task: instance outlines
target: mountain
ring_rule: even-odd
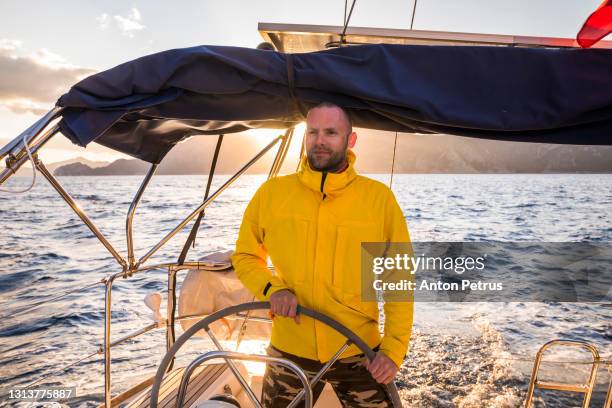
[[[398,173],[497,173],[612,172],[612,146],[579,146],[497,141],[442,135],[399,134],[395,143],[395,133],[359,130],[357,143],[354,150],[357,155],[356,169],[363,173],[389,173],[394,160],[394,171]],[[192,138],[174,147],[160,164],[156,174],[208,174],[217,137],[213,136],[201,136]],[[255,155],[258,149],[262,148],[269,139],[254,143],[253,135],[236,134],[225,136],[216,170],[217,174],[233,174]],[[73,163],[56,168],[56,175],[121,175],[144,174],[150,165],[135,159],[121,159],[107,165],[95,168],[86,163]],[[275,148],[250,168],[249,173],[268,173],[273,159]],[[296,168],[297,159],[296,155],[287,157],[283,170],[288,173]],[[395,160],[392,159],[395,145]]]
[[[144,174],[149,167],[149,164],[139,160],[133,159],[119,159],[107,165],[93,168],[85,163],[75,162],[59,167],[54,171],[54,175],[59,176],[70,176],[77,175],[81,176],[88,175],[123,175]]]
[[[45,164],[47,168],[53,175],[58,168],[76,163],[82,164],[90,168],[96,168],[108,166],[111,162],[103,161],[94,161],[81,157],[75,158],[58,162],[54,162],[49,164]],[[31,167],[27,167],[23,166],[17,172],[16,176],[31,176]]]

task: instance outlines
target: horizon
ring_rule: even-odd
[[[70,15],[63,13],[59,7],[43,2],[22,3],[5,6],[0,18],[0,63],[4,74],[0,79],[0,120],[4,123],[0,135],[0,144],[4,146],[53,106],[54,101],[79,79],[141,56],[168,49],[203,44],[254,47],[263,40],[256,28],[259,22],[342,25],[344,2],[337,2],[337,7],[328,7],[326,2],[319,0],[306,4],[268,0],[254,4],[234,0],[233,5],[240,6],[240,13],[228,13],[228,1],[202,3],[191,1],[183,4],[180,10],[168,9],[160,2],[135,1],[130,3],[114,2],[73,3]],[[431,0],[427,2],[417,0],[412,29],[422,30],[573,38],[586,18],[600,4],[599,0],[579,1],[542,1],[535,3],[525,0],[509,3],[500,1],[468,0],[460,4],[449,0]],[[371,0],[357,2],[349,26],[363,27],[410,28],[414,3],[410,0],[390,0],[383,7]],[[58,135],[40,153],[41,159],[49,164],[80,157],[95,161],[111,161],[128,156],[93,143],[85,149],[72,144],[67,138]],[[26,28],[21,21],[31,21]],[[187,14],[180,12],[186,9],[193,10]]]
[[[393,173],[398,174],[562,174],[570,173],[609,174],[612,170],[609,159],[612,155],[612,146],[584,146],[537,144],[526,142],[507,142],[442,135],[416,135],[400,132],[395,143],[395,133],[356,129],[359,136],[356,146],[352,149],[357,156],[356,169],[360,174],[390,174],[394,147],[396,158]],[[207,175],[210,169],[213,146],[216,142],[217,137],[194,137],[172,149],[157,168],[156,175]],[[46,164],[50,171],[62,176],[104,176],[145,174],[150,164],[131,158],[122,158],[112,161],[92,161],[82,158]],[[246,133],[239,133],[225,138],[220,154],[216,174],[233,174],[260,149],[269,141],[267,137],[259,139],[250,145],[245,145],[252,137]],[[292,143],[281,170],[281,174],[289,174],[297,169],[300,144],[298,139]],[[268,174],[275,151],[271,150],[249,170],[249,174]],[[30,176],[31,168],[20,170],[19,175]],[[545,157],[545,162],[538,159]]]

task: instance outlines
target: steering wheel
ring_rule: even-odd
[[[192,326],[179,337],[161,361],[156,373],[151,391],[150,408],[158,408],[159,392],[163,378],[170,363],[181,347],[200,330],[207,332],[219,350],[223,352],[221,346],[211,332],[209,327],[213,322],[238,313],[256,310],[270,309],[270,302],[252,302],[228,307],[218,311],[204,318]],[[313,379],[302,381],[305,386],[314,385],[340,356],[347,347],[352,344],[356,345],[371,362],[377,355],[361,338],[343,325],[325,315],[299,305],[296,313],[310,317],[323,323],[332,328],[344,336],[348,340]],[[226,361],[238,379],[242,380],[231,359],[248,359],[247,356],[237,353],[226,352],[222,355],[217,352],[212,352],[217,358],[225,356]],[[402,407],[399,396],[393,382],[387,384],[387,391],[395,407]],[[195,361],[187,368],[181,383],[181,388],[185,388],[188,380],[188,371],[193,371],[195,362],[198,366],[204,361],[212,358],[205,355]],[[273,360],[281,364],[289,365],[285,359],[276,359],[261,355],[259,361],[268,360]],[[251,398],[256,398],[248,385],[240,381]],[[296,398],[303,396],[304,390]]]

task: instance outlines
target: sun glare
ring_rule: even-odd
[[[299,157],[306,127],[306,123],[302,122],[296,126],[283,166],[278,174],[286,174],[295,171],[299,161]],[[268,144],[276,137],[284,135],[287,130],[281,129],[252,129],[247,132],[252,139],[257,150],[263,149]],[[275,154],[280,144],[272,148],[272,151],[267,154]]]

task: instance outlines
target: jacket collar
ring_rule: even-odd
[[[323,194],[327,197],[332,197],[338,194],[349,184],[354,180],[357,174],[354,168],[354,164],[356,160],[356,156],[354,152],[349,149],[347,155],[348,167],[343,171],[339,173],[332,173],[316,171],[311,168],[308,162],[307,156],[304,154],[301,160],[299,169],[297,173],[299,180],[310,189]]]

